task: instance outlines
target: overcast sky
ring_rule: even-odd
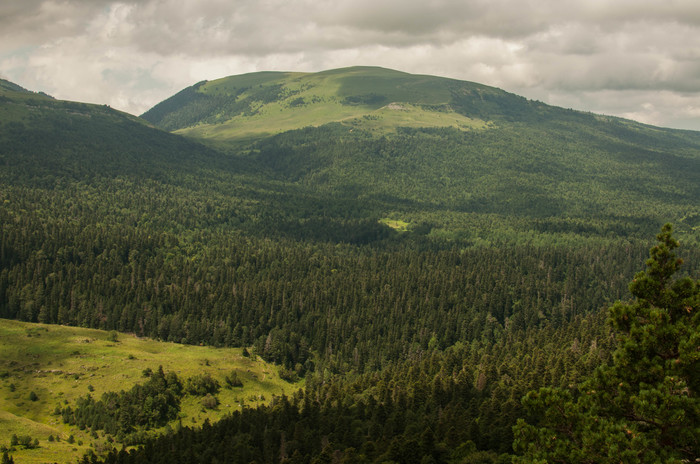
[[[656,125],[700,130],[700,0],[171,0],[1,0],[0,5],[0,76],[31,90],[47,92],[57,98],[105,104],[137,115],[183,88],[201,80],[261,70],[315,71],[357,65],[376,65],[413,73],[438,75],[487,84],[554,105],[625,117]]]

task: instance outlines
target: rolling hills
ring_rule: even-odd
[[[305,377],[305,392],[271,407],[247,408],[212,427],[186,426],[147,444],[147,452],[179,452],[190,458],[274,462],[297,453],[297,462],[344,457],[349,462],[414,462],[402,450],[420,448],[428,462],[509,462],[515,421],[526,414],[518,399],[535,387],[572,385],[609,358],[615,342],[604,322],[606,306],[627,296],[627,287],[661,224],[671,220],[684,245],[685,272],[695,276],[700,260],[700,133],[647,126],[630,121],[549,106],[479,84],[364,67],[313,73],[257,73],[198,83],[163,102],[139,118],[102,106],[55,100],[8,83],[0,85],[0,318],[117,331],[181,345],[248,348],[289,378]],[[2,380],[6,412],[36,414],[37,403],[9,391],[9,381]],[[19,332],[40,349],[55,331]],[[227,437],[226,447],[201,449],[212,433]],[[132,336],[120,335],[124,347]]]

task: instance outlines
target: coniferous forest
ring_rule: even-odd
[[[691,462],[700,457],[699,351],[700,187],[700,136],[551,107],[485,87],[444,85],[451,104],[412,106],[428,122],[452,115],[482,121],[484,127],[418,127],[405,122],[378,134],[378,113],[350,120],[226,140],[193,132],[186,137],[166,132],[235,117],[252,126],[271,103],[295,110],[329,101],[341,108],[380,108],[400,97],[389,92],[391,74],[370,93],[349,78],[343,95],[310,97],[306,88],[268,79],[240,85],[200,83],[138,118],[105,107],[59,101],[4,84],[0,91],[0,318],[114,330],[181,344],[239,347],[278,365],[286,378],[304,382],[294,395],[273,397],[267,406],[241,408],[223,419],[197,427],[181,424],[127,443],[125,433],[159,427],[178,418],[178,400],[185,390],[203,397],[221,387],[203,377],[185,382],[160,370],[129,391],[84,399],[59,411],[64,422],[115,436],[113,449],[84,456],[83,462],[320,463]]]

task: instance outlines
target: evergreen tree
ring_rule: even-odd
[[[651,249],[646,271],[638,273],[629,287],[635,301],[629,304],[617,303],[610,308],[609,323],[617,334],[617,346],[612,364],[601,366],[592,377],[572,390],[545,388],[527,394],[522,403],[537,417],[531,424],[519,419],[515,429],[514,448],[525,455],[521,462],[605,463],[694,462],[700,457],[700,355],[700,296],[698,282],[689,277],[672,279],[682,263],[673,251],[680,244],[673,238],[671,225],[666,224],[658,236],[659,244]]]

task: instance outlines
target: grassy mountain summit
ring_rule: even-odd
[[[464,129],[477,129],[486,127],[485,117],[506,117],[514,110],[519,111],[528,106],[537,107],[543,106],[497,89],[477,84],[430,76],[418,76],[382,68],[354,67],[315,73],[260,72],[201,82],[180,92],[142,115],[143,118],[165,129],[189,135],[223,140],[250,135],[272,134],[290,130],[336,122],[361,127],[382,133],[395,131],[396,127],[452,127]]]
[[[476,84],[372,68],[355,68],[315,74],[257,73],[196,85],[149,111],[150,122],[105,107],[57,100],[5,86],[0,89],[0,318],[113,330],[182,344],[240,348],[277,364],[281,379],[305,378],[305,392],[263,408],[246,408],[195,432],[186,423],[164,431],[163,441],[135,453],[166,450],[183,450],[182,459],[257,462],[295,461],[398,462],[426,462],[510,462],[513,424],[525,414],[517,399],[539,387],[572,385],[610,357],[613,342],[600,309],[625,296],[628,281],[649,247],[645,240],[662,222],[673,221],[687,250],[688,273],[696,273],[700,241],[700,133],[658,128],[549,106]],[[54,405],[31,371],[69,368],[53,357],[44,369],[30,351],[13,349],[0,365],[0,392],[14,415]],[[58,413],[69,424],[85,425],[83,438],[127,446],[141,422],[124,420],[115,436],[112,419],[101,419],[87,399],[68,412],[65,391]],[[37,436],[48,450],[52,431],[24,422],[11,430],[19,439],[0,438],[0,444],[14,453]],[[55,331],[18,331],[28,345],[48,348]],[[106,364],[101,354],[89,383],[96,392],[108,392],[108,385],[97,383]],[[90,343],[93,349],[127,347],[125,334],[117,347],[110,340]],[[138,388],[116,398],[132,409]],[[205,396],[188,415],[216,405]],[[64,353],[89,354],[81,345]],[[228,448],[208,445],[211,436]],[[60,374],[46,373],[43,386]]]
[[[700,133],[659,128],[622,119],[554,107],[480,84],[369,67],[356,67],[313,73],[260,72],[201,82],[184,90],[145,113],[142,117],[162,128],[221,147],[250,162],[266,175],[316,193],[353,199],[390,221],[423,225],[438,235],[459,230],[474,238],[494,234],[493,219],[521,237],[523,232],[625,236],[632,234],[647,236],[669,219],[679,224],[679,233],[698,237],[700,185]]]

